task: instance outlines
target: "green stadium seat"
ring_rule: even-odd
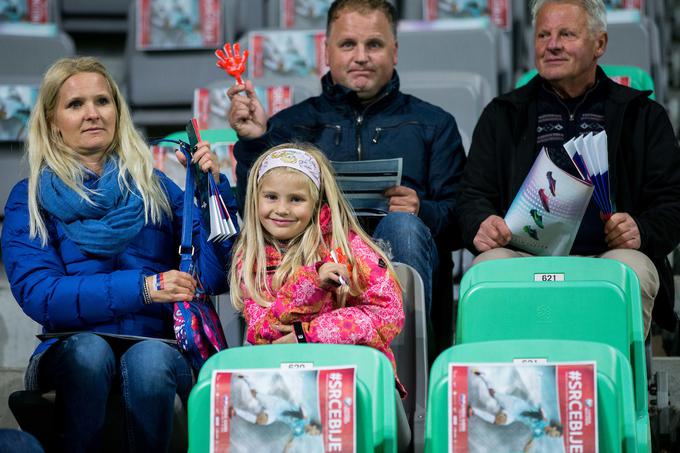
[[[366,346],[319,344],[280,344],[231,348],[220,352],[209,359],[201,369],[195,386],[190,395],[188,406],[189,453],[201,453],[209,451],[211,381],[214,370],[229,369],[279,368],[285,363],[311,363],[316,367],[356,365],[357,375],[357,401],[356,408],[357,446],[356,451],[396,452],[402,443],[407,446],[410,442],[410,431],[407,425],[406,418],[395,390],[395,381],[393,369],[387,357],[377,350]]]
[[[530,257],[482,262],[472,267],[464,276],[461,283],[456,336],[456,344],[484,341],[526,339],[552,339],[589,341],[603,343],[620,351],[629,361],[632,367],[638,435],[641,451],[648,451],[651,443],[647,396],[648,390],[642,314],[638,278],[631,269],[618,261],[599,258],[573,257]]]
[[[627,359],[616,349],[600,343],[560,340],[505,340],[456,345],[446,350],[436,359],[431,370],[426,422],[425,453],[448,451],[448,364],[452,362],[463,363],[493,363],[506,362],[511,363],[516,359],[544,359],[550,362],[566,362],[595,361],[597,373],[597,403],[599,452],[638,452],[636,442],[635,413],[631,371]]]
[[[601,65],[602,68],[606,75],[618,82],[639,90],[649,90],[653,92],[649,97],[656,100],[654,83],[652,77],[644,70],[635,66],[613,65]],[[515,88],[519,88],[529,82],[537,73],[537,69],[532,69],[521,76],[515,84]]]

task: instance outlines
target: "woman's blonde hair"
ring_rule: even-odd
[[[149,148],[133,124],[128,106],[115,82],[107,70],[97,59],[90,57],[61,58],[48,69],[42,81],[35,106],[30,117],[26,145],[29,168],[28,191],[28,201],[30,220],[30,237],[40,237],[44,246],[47,242],[47,231],[39,204],[39,180],[41,171],[46,168],[51,169],[66,185],[77,193],[86,201],[92,203],[87,189],[82,185],[87,171],[80,162],[78,154],[64,143],[60,132],[53,123],[60,90],[65,81],[72,76],[81,73],[96,73],[102,75],[107,81],[117,113],[116,127],[113,140],[106,151],[107,155],[115,156],[119,172],[118,181],[122,189],[139,193],[143,200],[145,216],[145,223],[159,223],[164,215],[172,216],[171,207],[158,179],[153,172],[153,162]],[[136,187],[130,186],[133,181]]]
[[[355,233],[379,255],[388,267],[388,271],[396,278],[393,267],[383,252],[364,231],[358,223],[352,209],[337,185],[330,162],[317,148],[310,144],[295,144],[287,143],[272,148],[259,157],[250,171],[247,183],[244,224],[235,248],[230,274],[230,287],[232,303],[237,310],[243,310],[245,296],[250,297],[263,307],[270,307],[272,297],[299,267],[312,265],[328,257],[321,255],[326,249],[319,219],[322,206],[326,203],[330,209],[331,235],[331,242],[328,246],[330,250],[340,249],[347,258],[352,270],[350,277],[352,293],[346,285],[338,288],[338,305],[343,307],[348,294],[355,296],[365,290],[359,278],[358,268],[349,243],[349,231]],[[314,205],[314,211],[309,225],[296,237],[289,240],[285,247],[282,260],[274,274],[271,287],[267,284],[267,267],[265,246],[269,244],[281,250],[282,245],[270,236],[260,223],[258,214],[259,202],[259,185],[258,174],[263,161],[269,154],[284,148],[292,148],[304,151],[313,157],[319,165],[320,173],[320,189],[316,186],[312,180],[299,171],[288,167],[277,167],[268,172],[295,173],[306,180],[308,190]]]

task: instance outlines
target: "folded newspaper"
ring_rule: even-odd
[[[389,200],[382,193],[390,187],[401,185],[402,169],[403,162],[402,158],[389,159],[354,161],[333,161],[332,164],[334,168],[338,184],[346,198],[358,216],[379,216],[386,215],[389,211]]]
[[[530,451],[534,453],[575,452],[594,453],[598,451],[596,364],[592,362],[576,362],[572,363],[535,363],[449,364],[448,418],[449,452],[492,452],[496,453]]]
[[[354,367],[337,368],[283,369],[217,370],[213,371],[210,419],[210,453],[237,452],[303,452],[307,453],[338,452],[352,453],[356,451],[356,387]]]
[[[504,219],[512,234],[511,245],[535,255],[550,256],[568,255],[575,239],[582,219],[594,190],[593,185],[567,173],[551,160],[546,149],[543,147],[510,207]]]

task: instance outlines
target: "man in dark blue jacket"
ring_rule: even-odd
[[[399,91],[399,79],[394,68],[397,63],[396,14],[393,6],[385,0],[337,0],[330,6],[327,23],[326,62],[330,70],[322,79],[323,93],[278,113],[267,121],[263,108],[256,96],[251,82],[231,88],[228,93],[231,100],[229,121],[240,137],[235,149],[238,180],[245,181],[251,165],[262,152],[273,145],[293,141],[311,142],[319,147],[332,161],[345,161],[395,158],[403,158],[402,185],[390,188],[383,193],[389,200],[390,213],[381,220],[373,232],[374,237],[390,243],[393,260],[412,265],[424,279],[427,310],[431,307],[433,271],[438,268],[437,242],[441,251],[450,252],[457,237],[455,195],[465,158],[460,136],[454,118],[442,109]],[[242,207],[246,187],[239,185],[239,203]]]

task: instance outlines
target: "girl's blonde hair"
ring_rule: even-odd
[[[386,264],[390,273],[396,278],[393,267],[384,253],[364,231],[358,223],[352,209],[337,185],[330,162],[317,148],[310,144],[295,144],[287,143],[272,148],[259,157],[251,169],[248,176],[244,224],[235,248],[230,274],[230,287],[232,303],[237,310],[243,310],[245,297],[250,297],[263,307],[270,307],[272,297],[299,267],[312,265],[328,257],[321,254],[326,250],[321,229],[320,216],[322,205],[327,204],[331,214],[331,239],[330,250],[340,249],[347,258],[352,270],[350,277],[352,292],[345,285],[338,288],[338,305],[343,307],[348,294],[355,296],[365,290],[359,278],[358,267],[349,244],[349,231],[355,233],[379,255]],[[320,167],[320,188],[317,188],[313,181],[298,170],[286,167],[278,167],[269,171],[276,172],[295,173],[306,180],[308,192],[312,198],[314,209],[310,223],[300,235],[287,242],[282,260],[273,276],[271,287],[267,284],[266,254],[265,246],[269,244],[281,250],[281,245],[267,233],[260,223],[258,214],[259,202],[258,192],[259,188],[258,174],[263,161],[269,154],[284,148],[292,148],[301,150],[312,156]]]
[[[30,117],[26,145],[29,167],[28,190],[28,201],[30,221],[30,238],[39,237],[42,241],[43,247],[47,242],[47,230],[39,205],[39,180],[41,171],[46,168],[51,169],[66,185],[77,193],[87,202],[92,203],[87,189],[82,185],[87,171],[80,162],[78,154],[64,143],[60,132],[53,123],[60,90],[64,82],[72,76],[81,73],[96,73],[102,75],[107,81],[117,113],[116,129],[113,140],[106,151],[108,156],[115,156],[119,172],[118,179],[121,189],[131,191],[136,190],[142,198],[144,206],[145,223],[159,223],[164,214],[171,216],[172,212],[168,199],[158,179],[153,172],[153,162],[149,148],[133,124],[128,106],[115,82],[107,70],[97,59],[90,57],[61,58],[48,69],[42,81],[35,106]],[[133,180],[135,187],[130,184]]]

